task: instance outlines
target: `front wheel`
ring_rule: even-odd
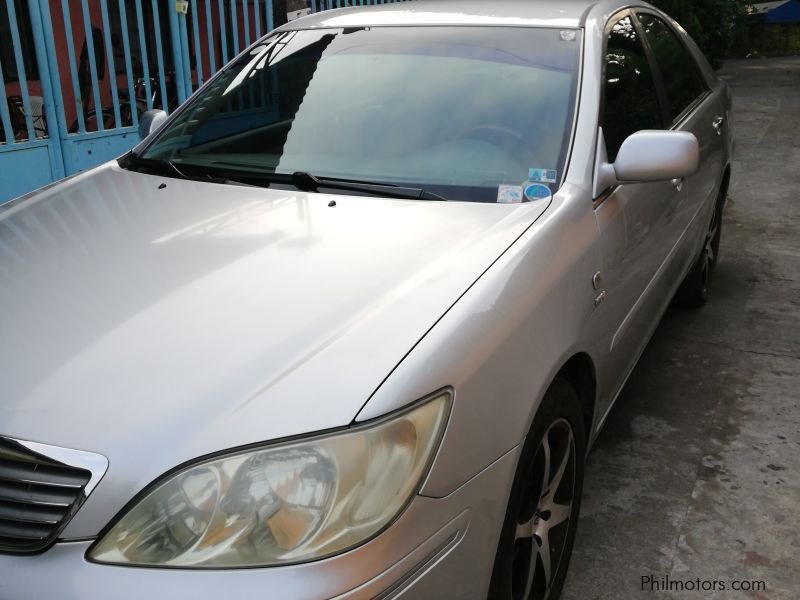
[[[580,402],[574,389],[566,380],[556,379],[546,394],[524,445],[515,477],[495,561],[489,596],[492,600],[553,600],[559,597],[564,583],[575,537],[581,499],[586,441]]]

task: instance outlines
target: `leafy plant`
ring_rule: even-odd
[[[663,10],[681,24],[694,39],[712,63],[716,66],[720,65],[722,60],[727,57],[750,3],[746,0],[651,0],[653,4]]]

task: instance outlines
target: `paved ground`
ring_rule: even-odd
[[[800,58],[730,62],[724,70],[735,95],[737,146],[731,197],[725,213],[722,254],[710,303],[700,311],[669,311],[616,406],[588,462],[584,504],[571,568],[564,594],[567,599],[695,597],[797,599],[800,590]],[[718,580],[729,586],[736,580],[764,580],[766,591],[745,593],[722,592],[699,594],[642,592],[642,576],[656,580]]]

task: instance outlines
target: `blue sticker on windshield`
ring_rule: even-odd
[[[557,171],[545,169],[531,168],[529,171],[529,175],[528,179],[532,182],[553,183],[557,183]]]
[[[528,201],[536,201],[548,199],[552,196],[550,188],[544,184],[538,183],[528,183],[525,187],[524,192],[525,196]]]

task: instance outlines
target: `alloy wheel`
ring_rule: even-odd
[[[576,455],[573,431],[569,422],[562,418],[552,423],[545,434],[530,466],[522,493],[515,534],[512,569],[512,595],[514,600],[545,599],[549,597],[554,578],[564,557],[564,550],[567,544],[569,526],[575,498],[575,477]]]

